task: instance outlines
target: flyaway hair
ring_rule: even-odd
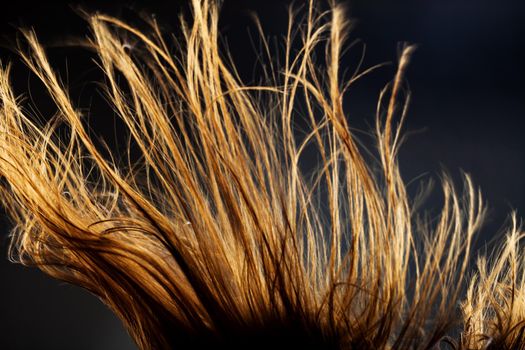
[[[44,85],[58,112],[46,125],[40,125],[14,93],[9,78],[10,65],[4,62],[0,73],[0,151],[1,199],[14,224],[10,258],[39,268],[50,276],[83,287],[101,299],[121,320],[140,349],[260,348],[347,349],[525,349],[525,272],[519,244],[523,234],[514,215],[503,246],[490,258],[480,257],[475,267],[470,267],[474,236],[486,211],[480,195],[468,176],[464,177],[463,190],[457,191],[448,176],[442,178],[443,207],[432,219],[416,210],[415,199],[409,198],[395,157],[402,137],[400,131],[409,101],[403,78],[414,47],[405,46],[399,56],[396,75],[380,94],[374,133],[377,143],[375,158],[358,142],[342,104],[346,89],[366,71],[345,78],[339,67],[348,27],[342,6],[333,3],[328,11],[320,11],[312,1],[305,7],[305,19],[297,22],[291,9],[282,62],[272,62],[260,84],[243,84],[227,53],[219,43],[219,5],[213,0],[191,0],[191,20],[180,18],[181,36],[173,43],[152,18],[146,30],[102,14],[86,15],[92,32],[87,44],[98,56],[96,64],[103,72],[106,101],[129,131],[128,163],[101,148],[89,131],[89,125],[46,57],[34,31],[24,31],[19,56]],[[302,165],[305,152],[314,152],[320,160],[318,170],[310,176]],[[130,50],[126,38],[133,38],[140,50]],[[298,134],[297,121],[309,124]],[[270,49],[263,37],[263,48]],[[132,147],[140,156],[132,156]]]

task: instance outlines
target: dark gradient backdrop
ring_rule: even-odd
[[[480,238],[480,244],[489,241],[497,234],[512,207],[525,216],[525,139],[523,135],[525,122],[525,2],[518,0],[422,0],[414,1],[378,0],[354,0],[348,3],[349,14],[355,19],[350,41],[358,39],[367,44],[364,67],[395,59],[398,42],[405,41],[420,44],[407,73],[413,99],[405,129],[410,134],[400,156],[404,180],[411,181],[410,192],[417,189],[417,179],[437,178],[441,169],[446,168],[457,179],[461,169],[472,174],[475,183],[481,187],[491,208],[488,222]],[[3,217],[1,230],[0,289],[0,350],[43,349],[63,350],[68,349],[134,349],[134,346],[116,318],[95,298],[81,289],[52,280],[36,270],[9,263],[5,260],[8,224]],[[30,4],[24,1],[14,1],[0,10],[1,62],[14,57],[9,48],[11,39],[15,38],[17,25],[34,26],[43,42],[53,47],[68,35],[77,36],[85,33],[85,23],[66,3]],[[252,79],[254,56],[250,41],[250,10],[257,11],[269,35],[280,35],[286,28],[286,1],[271,0],[224,0],[222,25],[242,75],[248,80]],[[68,82],[81,107],[92,107],[91,119],[94,125],[111,138],[112,133],[99,97],[93,97],[93,80],[101,78],[80,49],[58,47],[49,49],[52,58],[62,72],[68,72]],[[387,67],[369,75],[355,85],[346,101],[352,126],[366,131],[372,124],[376,99],[381,87],[392,76],[393,68]],[[176,14],[184,0],[161,3],[142,2],[102,1],[82,3],[83,8],[125,16],[139,11],[153,12],[166,27],[177,28]],[[31,97],[39,106],[42,115],[52,111],[49,101],[39,90],[38,82],[20,67],[15,65],[13,80],[19,93],[31,88]],[[344,59],[343,64],[351,68],[364,45],[358,44]],[[427,206],[431,208],[439,203],[439,196],[430,196]]]

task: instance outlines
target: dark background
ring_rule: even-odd
[[[411,192],[417,190],[417,179],[438,179],[441,169],[447,169],[459,182],[460,169],[471,174],[476,184],[481,187],[490,208],[487,223],[480,236],[480,245],[492,239],[499,233],[511,209],[517,209],[522,216],[525,211],[525,139],[523,132],[525,113],[525,6],[522,0],[430,0],[408,1],[382,0],[353,0],[348,3],[349,14],[354,20],[350,40],[362,40],[342,61],[350,68],[366,42],[365,68],[386,61],[395,61],[399,42],[406,41],[419,44],[407,74],[413,98],[405,129],[408,138],[400,154],[402,172]],[[117,319],[95,298],[81,289],[52,280],[36,270],[9,263],[6,258],[8,224],[4,217],[0,234],[0,349],[12,350],[27,349],[135,349],[133,345]],[[159,3],[143,2],[101,1],[78,3],[54,3],[34,5],[23,1],[14,1],[0,10],[1,62],[14,59],[11,45],[18,26],[34,26],[43,43],[55,46],[67,35],[77,36],[85,34],[85,22],[70,8],[80,4],[87,10],[99,10],[124,17],[131,12],[153,12],[167,28],[177,28],[177,13],[184,1]],[[286,1],[268,0],[224,0],[221,26],[243,76],[250,80],[255,57],[249,38],[256,35],[248,11],[252,10],[258,13],[268,34],[280,36],[286,29]],[[68,73],[68,83],[83,107],[91,105],[99,116],[103,111],[93,101],[93,91],[83,92],[90,82],[100,77],[84,52],[77,49],[56,47],[48,49],[58,69]],[[355,84],[345,102],[351,124],[360,130],[367,130],[372,126],[378,92],[393,75],[393,66],[376,71]],[[18,93],[33,87],[32,96],[39,106],[39,112],[45,117],[47,109],[45,99],[38,91],[38,82],[21,69],[14,69],[13,82]],[[439,201],[432,195],[427,204],[429,209]],[[97,120],[93,122],[103,129],[104,123]]]

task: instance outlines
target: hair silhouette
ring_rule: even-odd
[[[33,31],[25,31],[20,57],[45,86],[58,111],[44,126],[35,121],[12,90],[7,63],[0,70],[0,152],[1,198],[13,222],[11,259],[38,267],[50,276],[83,287],[99,297],[122,321],[140,349],[202,348],[227,346],[231,348],[283,348],[292,344],[299,348],[336,349],[429,349],[448,346],[457,349],[525,349],[525,299],[523,257],[518,248],[522,233],[514,216],[503,246],[491,258],[479,257],[474,270],[470,266],[473,238],[483,219],[484,207],[480,194],[466,174],[461,193],[446,175],[442,179],[443,207],[433,220],[417,212],[415,200],[408,197],[396,160],[408,99],[403,78],[413,47],[403,47],[393,81],[380,93],[375,130],[378,150],[372,160],[357,140],[342,109],[345,90],[366,71],[343,80],[339,62],[348,27],[342,6],[333,3],[328,11],[321,11],[310,1],[303,20],[296,23],[291,9],[283,62],[266,71],[264,82],[253,86],[242,83],[226,51],[219,46],[218,4],[211,0],[191,0],[192,20],[180,19],[182,36],[170,43],[153,18],[145,31],[102,13],[87,16],[92,33],[86,44],[97,53],[108,103],[129,130],[128,163],[119,160],[96,143],[81,112],[74,105],[66,87],[54,71]],[[321,165],[312,177],[301,166],[305,151],[317,153]],[[296,131],[298,117],[309,124],[304,136]],[[132,162],[131,144],[141,156]],[[136,46],[131,49],[126,39],[132,37]],[[263,46],[271,58],[269,46],[262,37]],[[292,43],[300,41],[302,46],[296,50]]]

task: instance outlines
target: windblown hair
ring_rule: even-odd
[[[128,163],[119,161],[99,145],[47,58],[33,31],[23,31],[25,47],[19,56],[45,86],[59,112],[45,126],[34,120],[15,93],[9,80],[10,65],[3,65],[0,74],[0,152],[1,198],[14,224],[10,258],[39,268],[50,276],[85,288],[100,298],[122,321],[140,349],[161,349],[221,347],[240,348],[284,348],[292,344],[297,348],[338,349],[429,349],[447,346],[457,349],[525,349],[525,272],[519,246],[522,234],[514,216],[503,246],[492,258],[479,257],[475,269],[470,268],[474,235],[480,226],[486,207],[468,175],[464,177],[464,191],[458,192],[447,175],[442,180],[443,207],[433,219],[416,211],[416,200],[409,198],[396,159],[408,99],[403,78],[413,47],[405,45],[399,57],[397,73],[379,96],[375,133],[377,144],[376,158],[370,157],[352,132],[342,104],[345,92],[366,70],[342,81],[339,62],[348,27],[342,6],[333,5],[323,13],[310,0],[303,22],[296,23],[291,9],[283,62],[266,73],[264,83],[249,85],[242,83],[226,51],[219,46],[218,4],[211,0],[191,0],[192,20],[180,19],[181,35],[177,43],[168,42],[155,20],[149,21],[149,29],[141,30],[118,19],[100,14],[87,16],[92,32],[87,44],[97,53],[108,103],[129,130]],[[311,177],[303,167],[304,152],[316,152],[321,166]],[[304,135],[297,131],[298,118],[309,125]],[[133,38],[140,50],[129,50],[126,38]],[[293,48],[294,36],[302,42],[300,49]],[[262,44],[271,58],[269,46],[263,37]],[[132,147],[141,155],[133,158]],[[319,49],[327,55],[319,60]]]

